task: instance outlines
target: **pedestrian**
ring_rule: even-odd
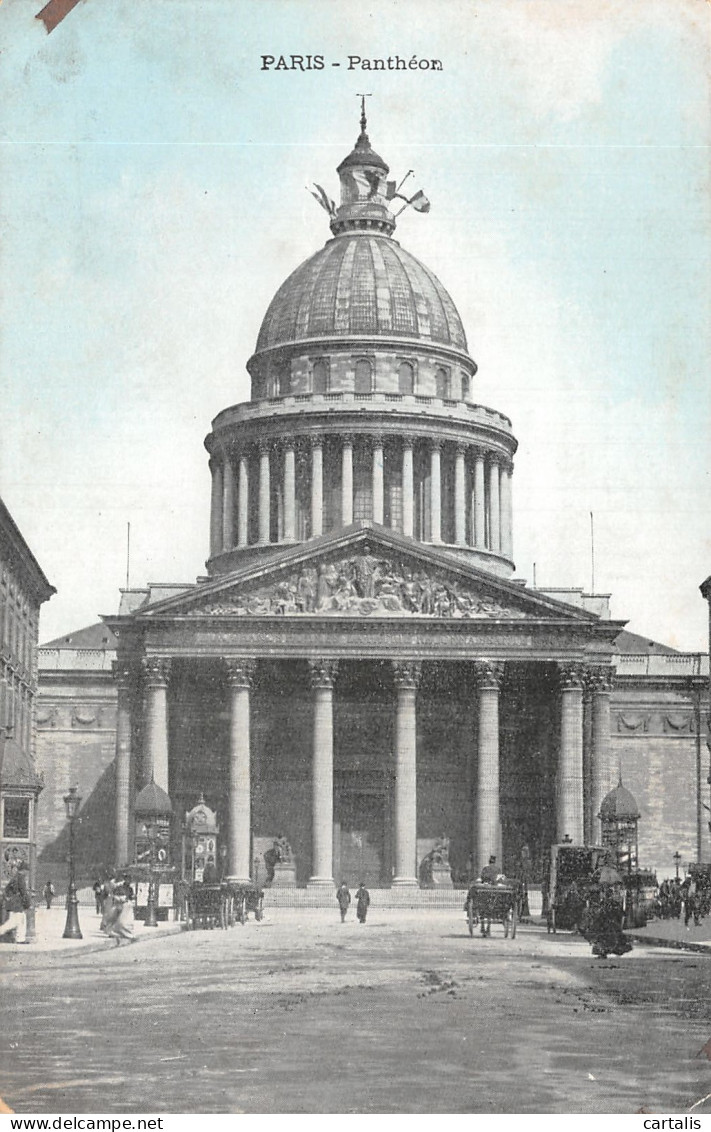
[[[360,923],[365,923],[370,902],[370,896],[369,892],[365,886],[364,882],[361,881],[358,889],[355,895],[357,903],[356,908],[357,918]]]
[[[97,878],[92,886],[95,899],[95,908],[96,914],[101,914],[104,897],[104,884],[101,880]]]
[[[347,911],[351,901],[351,895],[346,881],[343,880],[337,891],[336,897],[340,910],[341,918],[341,922],[345,921]]]
[[[43,896],[45,900],[47,909],[50,911],[55,893],[55,888],[51,879],[48,879],[43,889]]]
[[[112,920],[107,926],[107,934],[116,941],[116,945],[120,946],[123,940],[134,942],[134,912],[132,898],[132,889],[129,882],[118,885],[114,890],[113,895],[114,914]]]
[[[102,886],[100,910],[102,914],[102,919],[100,925],[100,931],[107,931],[115,917],[114,893],[117,886],[115,874],[112,874]]]
[[[20,860],[12,869],[11,875],[3,893],[3,908],[8,917],[0,927],[0,936],[14,932],[18,932],[24,937],[18,940],[15,935],[16,942],[27,943],[26,932],[26,912],[31,903],[25,874],[27,869],[26,861]]]

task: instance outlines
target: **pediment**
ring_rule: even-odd
[[[544,619],[597,620],[593,616],[559,602],[541,597],[453,558],[445,552],[421,546],[388,531],[367,528],[346,536],[326,537],[290,550],[194,588],[189,592],[146,608],[138,615],[140,619],[167,616],[258,618],[268,617],[384,619],[401,618],[468,621]]]

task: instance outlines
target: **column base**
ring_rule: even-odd
[[[245,877],[234,875],[229,875],[224,878],[226,883],[231,884],[247,885],[253,883],[250,877]]]
[[[335,889],[335,880],[331,877],[324,877],[314,876],[308,879],[306,889],[322,889],[328,887]]]
[[[416,877],[400,877],[396,876],[392,878],[391,887],[395,888],[396,887],[400,888],[402,887],[419,888],[419,883]]]

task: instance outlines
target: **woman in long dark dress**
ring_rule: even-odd
[[[622,929],[624,914],[623,890],[620,877],[615,870],[603,868],[596,884],[591,888],[585,926],[583,932],[586,939],[591,943],[593,955],[604,959],[609,954],[622,955],[633,949]],[[604,876],[606,871],[614,876]]]

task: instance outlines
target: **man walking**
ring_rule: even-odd
[[[355,895],[357,903],[356,908],[357,918],[360,923],[365,923],[370,902],[370,894],[362,880]]]
[[[351,901],[351,895],[347,884],[344,879],[339,887],[336,894],[337,901],[340,909],[341,918],[341,922],[345,921],[347,911]]]

